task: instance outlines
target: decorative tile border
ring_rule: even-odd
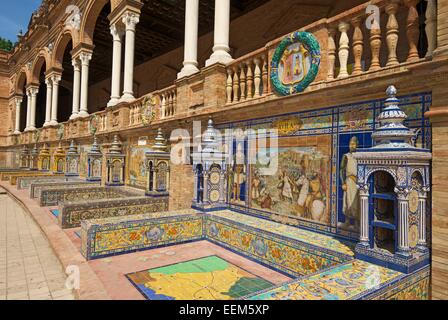
[[[114,217],[135,215],[153,212],[162,212],[168,210],[168,197],[153,198],[145,197],[128,197],[130,198],[108,199],[103,199],[94,201],[90,200],[86,201],[64,202],[59,206],[59,213],[58,218],[59,224],[63,229],[79,227],[82,220],[95,219]]]
[[[41,183],[42,182],[32,183],[30,186],[30,198],[36,198],[40,199],[41,190],[46,189],[72,188],[77,188],[83,186],[100,186],[100,182],[76,181],[71,181],[69,182],[59,182],[47,183],[49,182]]]
[[[74,178],[68,178],[64,176],[57,176],[51,177],[47,176],[44,176],[40,177],[21,177],[17,178],[17,190],[28,189],[32,183],[48,183],[69,182],[81,181],[81,180]]]

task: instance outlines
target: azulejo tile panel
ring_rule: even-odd
[[[349,256],[336,256],[308,244],[285,238],[266,232],[262,230],[249,227],[231,221],[210,216],[205,219],[205,232],[206,238],[229,249],[250,257],[294,277],[310,274],[339,264],[352,258]]]
[[[81,240],[82,242],[82,253],[88,260],[101,257],[157,247],[171,244],[175,244],[202,239],[203,235],[203,222],[201,214],[170,216],[166,216],[160,219],[160,213],[151,218],[151,214],[146,214],[144,219],[134,219],[128,217],[129,221],[125,221],[115,224],[98,224],[92,223],[92,220],[82,222]]]
[[[93,200],[78,202],[64,202],[60,205],[58,218],[60,226],[64,229],[79,227],[82,220],[136,215],[141,214],[155,212],[162,212],[168,210],[168,197],[152,198],[144,197],[132,198],[128,198]]]
[[[249,215],[242,214],[228,210],[220,211],[208,213],[212,217],[222,218],[267,232],[274,233],[274,234],[295,240],[324,249],[327,249],[336,253],[350,256],[354,256],[354,250],[355,244],[351,242],[337,239],[333,236],[322,234],[290,226],[264,219],[257,218]]]
[[[32,183],[30,186],[30,197],[40,199],[41,191],[41,190],[46,189],[50,189],[73,188],[78,188],[82,186],[98,186],[102,183],[98,182],[78,181],[71,181],[69,182],[55,182],[51,183],[45,182],[46,183],[38,182]]]
[[[69,179],[69,181],[66,177],[62,176],[58,176],[52,177],[42,176],[44,177],[19,177],[17,180],[17,189],[25,189],[29,188],[32,183],[55,183],[62,182],[67,181],[65,182],[72,181],[78,181],[75,179]]]
[[[344,300],[355,299],[360,297],[367,292],[374,290],[378,287],[383,287],[390,283],[403,277],[403,274],[393,270],[380,267],[358,260],[352,261],[329,269],[276,288],[247,298],[250,300]]]

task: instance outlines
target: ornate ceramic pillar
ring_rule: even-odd
[[[356,75],[362,73],[362,58],[364,46],[363,39],[363,35],[361,27],[362,25],[361,17],[357,17],[352,20],[352,24],[354,28],[353,41],[353,52],[355,61],[354,66],[353,73],[351,74]]]
[[[208,196],[208,186],[209,172],[204,170],[203,173],[203,202],[209,203],[210,201],[209,197]]]
[[[74,72],[73,79],[73,94],[72,113],[70,119],[74,119],[78,117],[79,116],[80,98],[80,89],[81,83],[80,85],[81,77],[81,68],[79,59],[75,58],[73,60],[72,58],[72,63]]]
[[[81,86],[80,107],[79,116],[81,117],[85,117],[89,116],[88,109],[88,90],[89,68],[89,64],[92,57],[92,54],[89,52],[81,52],[79,56],[79,58],[81,62]]]
[[[340,71],[338,77],[339,78],[345,78],[349,76],[347,68],[347,65],[349,53],[349,38],[347,33],[350,27],[350,25],[349,24],[345,22],[341,22],[338,27],[338,28],[341,33],[341,35],[339,43],[339,53]]]
[[[399,188],[397,188],[396,191],[398,202],[398,253],[404,256],[410,255],[409,254],[410,249],[409,244],[409,221],[408,194],[408,190]]]
[[[335,67],[336,55],[336,44],[335,39],[336,31],[335,29],[330,27],[328,30],[328,69],[327,80],[333,80],[334,78]]]
[[[111,97],[108,106],[113,106],[117,104],[120,99],[121,77],[122,40],[123,33],[121,29],[118,27],[117,22],[110,27],[111,34],[113,38],[113,58],[112,69],[111,92]]]
[[[125,42],[125,56],[124,79],[124,87],[123,94],[120,100],[128,102],[135,100],[134,96],[133,87],[134,64],[135,48],[135,30],[136,26],[139,22],[139,15],[133,12],[126,12],[122,19],[126,29]]]
[[[51,118],[50,125],[57,125],[58,123],[57,117],[58,105],[58,99],[59,83],[61,79],[61,75],[54,75],[51,77],[52,87],[53,85],[52,92],[51,115]]]
[[[230,24],[230,0],[215,0],[215,13],[214,36],[214,42],[213,53],[210,58],[206,63],[206,67],[216,63],[227,64],[233,60],[230,54],[229,40]]]
[[[426,24],[425,31],[427,36],[428,42],[428,50],[426,56],[429,57],[433,55],[433,53],[437,46],[437,7],[436,0],[425,0],[427,3],[426,15],[426,19],[425,24]]]
[[[30,118],[29,131],[33,131],[36,130],[36,110],[37,96],[39,89],[38,87],[32,87],[30,88],[31,100],[31,105]]]
[[[181,71],[178,75],[178,79],[187,76],[191,75],[199,71],[198,66],[197,57],[198,35],[198,28],[199,6],[199,0],[185,0],[186,4],[185,11],[185,33],[184,54],[184,58],[183,67]]]
[[[419,17],[418,12],[416,7],[420,0],[404,0],[405,5],[409,8],[407,20],[407,35],[408,39],[409,51],[407,61],[410,62],[415,61],[419,59],[419,55],[417,47],[420,33],[419,28]]]
[[[386,7],[386,12],[389,16],[386,28],[387,28],[387,33],[386,38],[388,49],[388,60],[386,66],[394,66],[399,64],[397,56],[397,45],[399,37],[399,27],[398,22],[396,18],[396,14],[398,10],[399,6],[399,1],[393,0]]]
[[[51,119],[52,96],[53,86],[52,81],[50,76],[45,79],[46,87],[46,104],[45,121],[43,126],[46,127],[50,125]]]
[[[419,192],[419,217],[418,221],[419,231],[419,235],[417,247],[419,251],[427,252],[426,226],[426,212],[427,194],[427,190],[423,190]]]
[[[20,118],[21,106],[23,99],[22,97],[16,97],[15,100],[15,106],[16,110],[15,117],[15,129],[14,133],[15,135],[20,134]]]
[[[361,186],[360,186],[359,190],[360,200],[361,215],[360,228],[360,243],[363,245],[368,246],[369,244],[369,185],[365,184]]]

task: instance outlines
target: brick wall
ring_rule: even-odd
[[[191,165],[176,165],[170,164],[170,189],[169,210],[178,210],[191,208],[191,205],[194,194],[194,179],[193,170]]]

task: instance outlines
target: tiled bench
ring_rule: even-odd
[[[114,187],[87,186],[81,187],[71,187],[69,185],[60,188],[52,189],[42,189],[40,195],[40,206],[45,207],[58,205],[63,202],[69,202],[91,200],[114,199],[136,196],[137,194],[126,190],[122,188]]]
[[[187,210],[183,211],[149,213],[141,215],[118,217],[103,219],[82,220],[81,225],[81,253],[89,260],[119,254],[129,253],[135,251],[154,248],[171,244],[176,244],[191,241],[203,239],[203,215],[193,210]]]
[[[11,185],[16,185],[19,178],[26,177],[46,177],[65,176],[62,174],[52,174],[47,172],[29,171],[28,172],[11,174],[9,177],[9,181]]]
[[[128,197],[116,199],[109,199],[93,200],[69,202],[62,202],[59,206],[59,214],[58,216],[59,224],[63,229],[79,227],[82,220],[93,219],[98,219],[112,217],[117,217],[135,215],[154,212],[162,212],[168,210],[168,197],[164,197],[152,198],[143,196],[141,197]]]
[[[69,177],[61,176],[56,176],[52,177],[44,176],[41,176],[37,177],[18,177],[17,180],[17,188],[18,190],[27,189],[34,183],[45,183],[49,184],[52,183],[69,182],[82,181],[78,178]]]
[[[45,183],[40,182],[32,183],[30,186],[30,197],[40,199],[41,191],[44,189],[50,190],[54,189],[67,188],[75,188],[93,186],[100,186],[102,182],[78,181],[72,181],[68,182],[57,182],[49,183],[45,182]]]
[[[293,277],[309,274],[353,259],[353,244],[346,244],[327,236],[321,235],[325,240],[310,242],[313,233],[291,227],[297,232],[296,238],[281,235],[263,229],[263,220],[259,219],[258,228],[244,222],[245,216],[235,213],[235,217],[227,212],[208,214],[200,214],[194,211],[181,211],[160,213],[158,218],[152,214],[114,219],[90,220],[82,222],[82,242],[84,247],[88,249],[83,252],[87,260],[114,254],[121,254],[138,250],[149,249],[161,244],[148,236],[148,225],[158,224],[164,230],[174,224],[177,218],[183,224],[187,224],[190,218],[196,221],[198,217],[202,217],[202,236],[197,238],[208,240]],[[162,241],[176,244],[178,240],[182,241],[191,240],[191,237],[177,239],[177,232],[173,232],[173,238],[169,239],[165,233]],[[280,228],[287,227],[276,223],[272,223]],[[164,224],[169,221],[168,225]]]
[[[359,260],[353,260],[353,261],[342,264],[315,274],[300,278],[289,283],[249,296],[242,298],[249,300],[368,300],[428,300],[430,272],[430,268],[426,267],[412,274],[407,275],[393,270],[378,266]]]

